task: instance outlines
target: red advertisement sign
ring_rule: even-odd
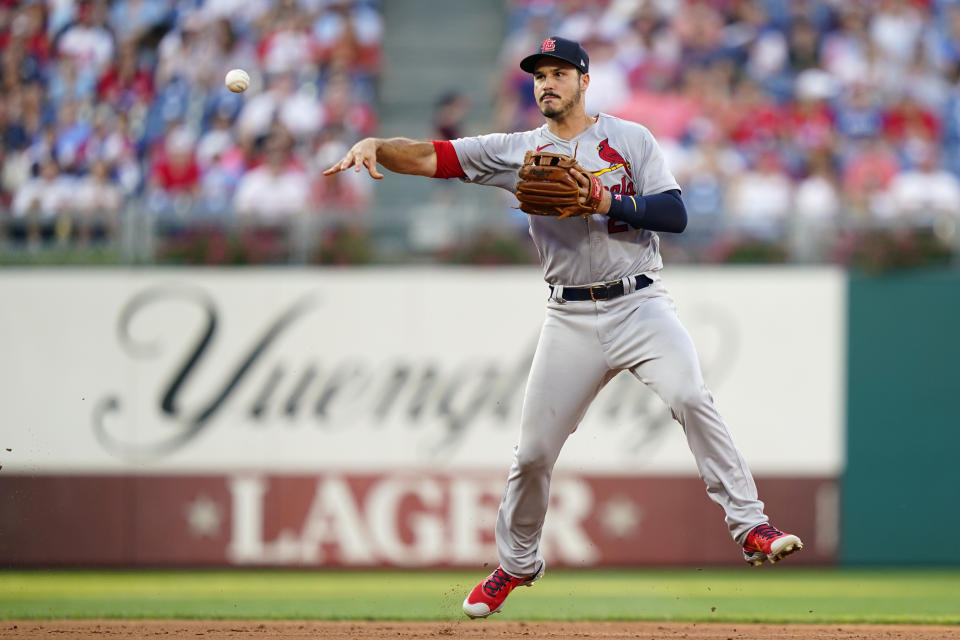
[[[0,562],[8,566],[95,565],[139,566],[470,567],[496,562],[493,527],[505,474],[435,474],[413,471],[375,474],[331,473],[312,475],[118,476],[6,476],[0,484]],[[543,538],[543,553],[552,566],[738,564],[743,561],[724,524],[722,511],[709,500],[700,479],[688,477],[556,475]],[[837,530],[836,481],[826,477],[757,477],[757,484],[773,521],[804,539],[805,550],[795,561],[812,565],[834,562]]]

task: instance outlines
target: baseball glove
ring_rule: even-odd
[[[518,172],[519,180],[516,186],[516,196],[520,203],[520,209],[529,214],[561,217],[586,216],[597,212],[600,205],[603,188],[600,179],[582,168],[573,157],[562,154],[526,151],[523,165]],[[590,192],[583,202],[580,196],[580,183],[568,172],[572,168],[583,174],[590,182]]]

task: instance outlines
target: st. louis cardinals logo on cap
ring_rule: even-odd
[[[520,68],[529,73],[534,73],[537,62],[546,56],[567,62],[577,68],[581,73],[586,74],[589,70],[589,58],[585,50],[577,42],[559,37],[548,36],[541,43],[536,52],[524,58],[520,63]]]

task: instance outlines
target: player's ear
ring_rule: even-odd
[[[589,84],[590,80],[589,74],[581,74],[580,79],[580,88],[581,92],[585,92]]]

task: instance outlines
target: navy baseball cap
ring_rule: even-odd
[[[537,62],[544,57],[551,57],[568,62],[585,74],[589,71],[589,58],[586,52],[578,42],[558,37],[548,37],[541,44],[537,52],[524,58],[520,63],[520,68],[529,73],[533,73]]]

